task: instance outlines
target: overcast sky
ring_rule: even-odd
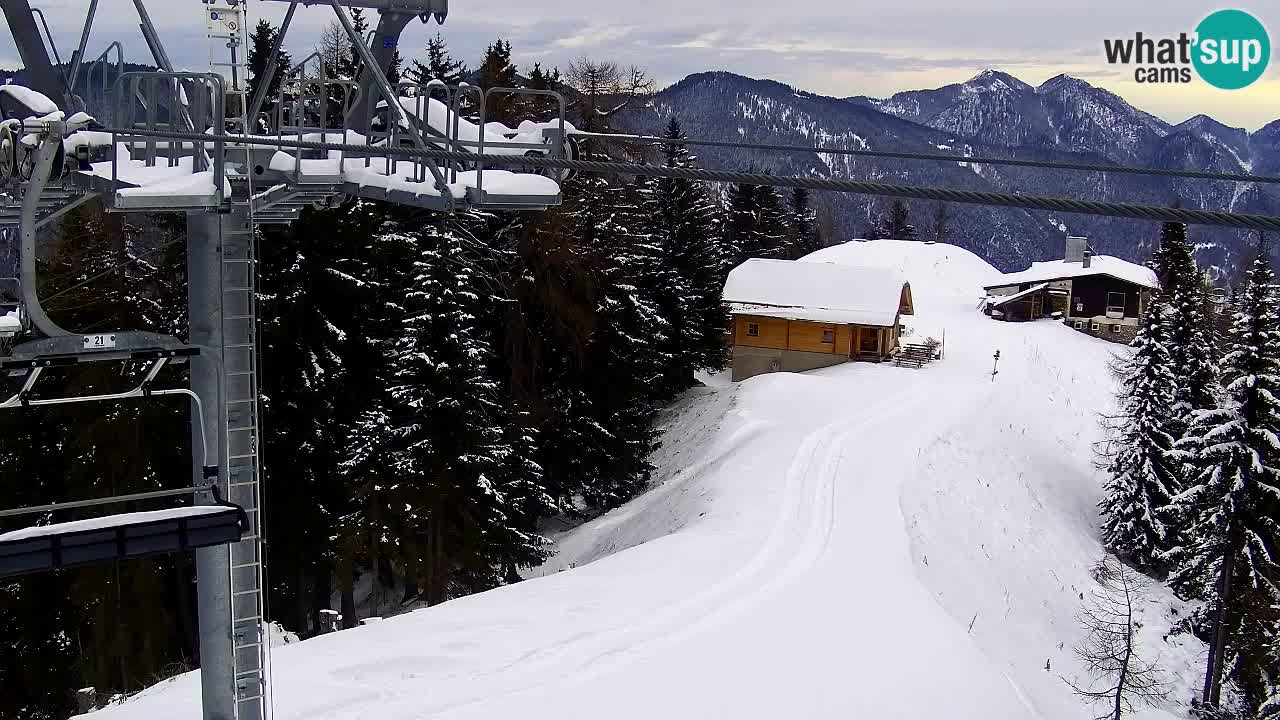
[[[1195,0],[1128,1],[1122,0],[932,0],[765,2],[758,0],[453,0],[448,21],[441,27],[414,22],[402,40],[401,53],[409,57],[420,52],[429,33],[441,31],[455,54],[474,66],[487,43],[500,36],[512,42],[516,62],[524,69],[536,60],[553,67],[583,55],[643,66],[663,85],[697,71],[717,69],[774,79],[823,94],[884,96],[900,90],[936,87],[971,77],[986,67],[1002,69],[1034,85],[1063,72],[1115,91],[1135,105],[1175,123],[1202,111],[1227,124],[1252,130],[1280,116],[1280,63],[1274,60],[1263,79],[1245,90],[1219,91],[1196,79],[1191,85],[1144,85],[1133,82],[1132,70],[1105,64],[1102,43],[1104,37],[1132,37],[1135,31],[1162,36],[1190,30],[1217,5]],[[200,0],[148,0],[148,8],[175,63],[191,69],[207,69],[209,55]],[[101,0],[90,48],[94,56],[111,40],[123,40],[128,59],[149,63],[131,0]],[[89,0],[33,0],[47,15],[64,58],[74,46]],[[318,31],[334,18],[327,5],[300,9],[288,44],[295,57],[309,53]],[[1280,9],[1273,0],[1251,0],[1234,6],[1254,13],[1270,29],[1273,46],[1280,45]],[[274,0],[248,0],[251,15],[278,22],[288,5]],[[0,47],[0,65],[17,67],[17,53],[6,32]]]

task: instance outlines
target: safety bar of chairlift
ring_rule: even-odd
[[[191,487],[128,494],[85,500],[62,502],[0,510],[0,517],[11,517],[98,506],[104,505],[188,495],[196,495],[206,492],[214,492],[217,488],[217,484],[205,484]]]
[[[180,388],[152,389],[151,383],[171,357],[160,357],[151,360],[151,366],[144,376],[142,381],[133,389],[121,392],[69,397],[32,399],[28,396],[45,367],[39,365],[30,368],[20,389],[14,395],[0,403],[0,409],[68,404],[82,402],[113,401],[143,397],[184,395],[190,398],[194,406],[193,418],[197,419],[202,440],[202,466],[209,467],[210,450],[207,430],[204,426],[203,400],[191,389]]]
[[[46,20],[45,15],[40,8],[31,8],[30,11],[33,16],[39,17],[41,25],[43,28],[45,35],[58,67],[62,70],[64,83],[67,81],[66,70],[60,58],[56,43],[53,38]]]

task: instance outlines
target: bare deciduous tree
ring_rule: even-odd
[[[612,62],[581,58],[570,63],[564,77],[564,84],[572,90],[572,106],[583,123],[583,130],[600,131],[609,129],[609,122],[612,117],[631,106],[639,99],[653,92],[655,84],[643,69],[633,66],[624,68]]]
[[[1078,695],[1093,704],[1107,703],[1108,711],[1096,716],[1096,720],[1120,720],[1124,714],[1133,712],[1136,703],[1154,705],[1168,698],[1168,686],[1156,661],[1149,661],[1141,657],[1135,636],[1140,625],[1135,616],[1135,608],[1150,587],[1150,581],[1112,556],[1107,554],[1094,568],[1092,573],[1100,587],[1094,590],[1080,613],[1079,619],[1088,632],[1086,638],[1074,651],[1083,662],[1090,679],[1083,684],[1063,678]]]

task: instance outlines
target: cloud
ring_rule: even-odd
[[[620,25],[594,24],[587,26],[567,37],[560,38],[555,41],[554,45],[560,48],[575,49],[595,47],[599,47],[623,38],[630,34],[634,28]]]
[[[484,4],[456,1],[446,25],[411,23],[400,45],[406,58],[422,54],[427,37],[441,31],[454,54],[474,67],[486,46],[499,36],[512,42],[516,62],[525,68],[536,59],[546,66],[561,66],[583,54],[647,68],[659,82],[671,83],[693,72],[720,69],[772,79],[828,95],[888,95],[899,90],[939,86],[963,80],[988,67],[1002,68],[1034,84],[1062,72],[1100,81],[1141,106],[1171,118],[1189,116],[1208,108],[1225,123],[1255,127],[1275,116],[1274,94],[1251,92],[1215,97],[1184,87],[1141,87],[1102,60],[1102,38],[1125,36],[1139,30],[1151,35],[1190,30],[1205,13],[1203,0],[1166,0],[1157,14],[1147,4],[1096,0],[1077,0],[1048,9],[1041,3],[1011,3],[1006,0],[898,0],[869,13],[866,4],[839,0],[813,0],[793,7],[760,0],[591,0],[541,0],[532,12],[526,0],[486,0]],[[148,8],[176,65],[193,69],[208,67],[209,51],[198,3],[150,0]],[[130,0],[104,0],[94,28],[89,55],[94,58],[111,40],[123,41],[129,61],[149,62]],[[77,42],[88,0],[42,0],[63,58]],[[310,52],[320,31],[334,19],[332,9],[318,5],[299,8],[287,46],[296,59]],[[284,2],[250,2],[252,22],[262,17],[278,24],[287,6]],[[1260,1],[1250,8],[1269,28],[1280,28],[1280,10],[1262,8]],[[11,40],[0,30],[0,59],[17,57]],[[1269,78],[1280,78],[1279,60],[1268,71]]]

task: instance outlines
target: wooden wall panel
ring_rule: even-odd
[[[834,336],[836,325],[794,320],[790,324],[790,329],[788,349],[799,351],[830,353],[835,353],[835,340]],[[831,342],[823,342],[824,333],[831,332]]]
[[[852,327],[848,325],[841,325],[836,327],[836,339],[834,352],[841,355],[848,356],[851,354],[854,333]]]
[[[735,345],[781,349],[787,349],[787,320],[783,319],[765,317],[738,315],[735,322],[734,341]],[[752,323],[757,323],[759,327],[759,337],[748,336],[748,326]]]

